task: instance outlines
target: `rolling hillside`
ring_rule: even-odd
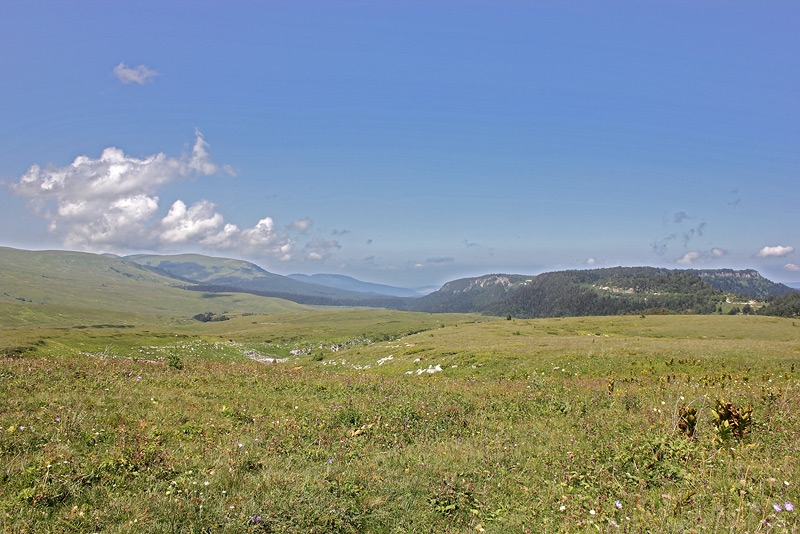
[[[319,297],[341,301],[357,301],[365,298],[365,293],[295,279],[269,272],[254,264],[246,261],[227,258],[212,257],[196,254],[182,254],[180,255],[137,255],[127,256],[123,259],[145,266],[153,268],[170,276],[187,282],[199,284],[210,289],[215,286],[224,290],[238,289],[262,295],[278,296],[295,300],[293,297]]]
[[[154,271],[144,266],[122,259],[94,254],[63,251],[28,251],[0,247],[0,313],[4,326],[56,321],[61,309],[70,311],[67,315],[85,317],[93,321],[109,316],[122,318],[137,314],[188,317],[207,310],[216,313],[236,311],[258,313],[301,310],[306,308],[291,302],[238,293],[218,293],[212,294],[183,290],[177,286],[185,283]]]
[[[478,313],[497,316],[548,317],[627,314],[632,313],[714,313],[720,311],[731,295],[739,299],[761,298],[791,294],[792,288],[771,282],[753,270],[676,270],[648,267],[619,267],[604,269],[560,271],[533,276],[497,274],[451,281],[435,292],[419,298],[398,297],[379,293],[391,287],[365,283],[351,278],[326,275],[296,279],[271,273],[247,261],[190,254],[169,256],[139,255],[122,258],[112,256],[62,251],[34,252],[0,247],[0,303],[6,303],[4,314],[15,321],[37,309],[46,315],[57,305],[96,311],[189,316],[206,312],[242,311],[263,313],[293,310],[302,305],[366,307],[433,313]],[[310,283],[305,280],[320,280],[340,287]],[[374,293],[355,291],[346,288],[375,289]]]

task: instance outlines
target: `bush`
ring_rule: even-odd
[[[184,364],[182,360],[179,355],[173,352],[167,355],[167,363],[168,367],[179,370],[181,370],[184,368]]]
[[[224,315],[217,315],[212,312],[203,312],[205,313],[200,313],[193,316],[193,319],[197,320],[201,322],[209,322],[226,321],[230,319],[230,318]]]

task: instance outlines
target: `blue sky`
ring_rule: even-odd
[[[252,260],[273,273],[339,273],[393,285],[437,285],[454,278],[497,272],[532,274],[556,269],[630,265],[711,268],[755,268],[777,281],[800,281],[800,239],[797,203],[800,186],[800,5],[796,2],[528,2],[459,1],[193,2],[7,2],[1,7],[0,34],[0,245],[32,249],[57,248],[126,254],[194,252]]]

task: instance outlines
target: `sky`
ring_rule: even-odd
[[[800,2],[667,1],[345,1],[146,1],[3,2],[0,14],[0,245],[28,249],[61,249],[120,254],[189,252],[246,259],[274,273],[338,273],[368,281],[408,287],[437,286],[454,279],[491,273],[536,274],[552,270],[642,265],[676,268],[755,268],[773,281],[800,282],[800,31]]]

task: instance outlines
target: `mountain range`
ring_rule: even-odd
[[[277,275],[247,261],[194,254],[117,256],[61,251],[29,251],[0,247],[0,302],[82,306],[100,310],[123,308],[140,313],[157,313],[161,310],[178,313],[219,312],[235,309],[257,313],[279,310],[287,311],[304,305],[357,306],[437,313],[480,313],[499,316],[532,317],[603,315],[626,313],[719,313],[726,301],[759,300],[793,293],[793,288],[767,280],[755,270],[680,270],[649,267],[620,267],[550,272],[537,275],[494,274],[451,281],[432,293],[422,296],[411,289],[370,283],[339,275]]]

